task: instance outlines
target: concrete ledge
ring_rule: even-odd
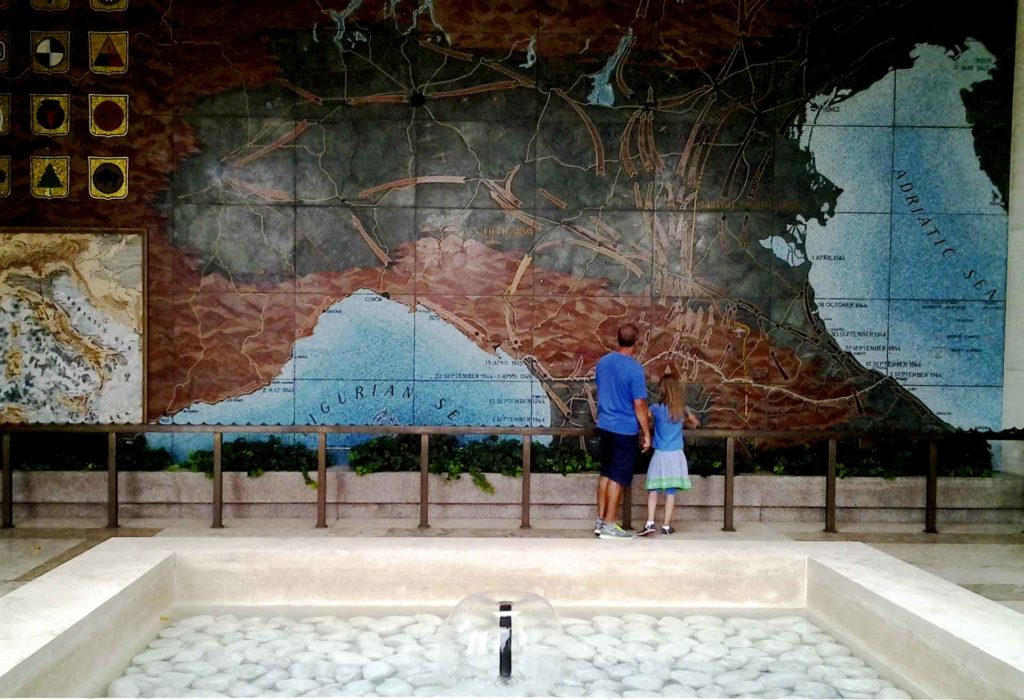
[[[106,517],[106,474],[95,472],[15,472],[14,491],[17,517]],[[825,477],[792,477],[755,474],[736,476],[734,518],[739,521],[824,522]],[[362,477],[350,472],[332,471],[327,474],[328,517],[333,518],[384,517],[418,517],[419,473],[382,473]],[[200,473],[134,472],[119,474],[120,509],[126,517],[209,517],[213,481]],[[1024,477],[1005,475],[989,478],[941,478],[938,484],[939,522],[1024,523]],[[919,476],[891,479],[855,477],[837,480],[837,518],[844,522],[924,522],[925,480]],[[224,474],[225,515],[229,517],[315,517],[316,491],[296,472],[272,472],[253,478],[234,472]],[[468,477],[450,481],[439,475],[429,476],[430,517],[473,518],[518,518],[521,513],[521,479],[488,474],[496,492],[484,493]],[[591,518],[597,476],[537,474],[531,478],[532,518]],[[724,477],[693,477],[694,489],[678,497],[679,520],[719,520],[722,516]],[[633,519],[644,518],[646,496],[641,476],[633,485]]]
[[[864,551],[812,557],[808,563],[808,611],[828,627],[844,630],[847,645],[871,664],[887,666],[895,675],[914,680],[920,691],[932,698],[1018,699],[1024,684],[1024,616],[899,560],[878,557],[878,551],[861,544]]]

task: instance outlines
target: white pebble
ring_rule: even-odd
[[[743,680],[723,685],[726,694],[733,697],[748,697],[754,694],[762,691],[766,688],[763,683],[753,680]]]
[[[850,655],[850,649],[842,645],[835,643],[823,643],[815,645],[815,651],[820,657],[843,656]]]
[[[267,673],[254,681],[255,684],[264,689],[268,689],[274,687],[277,682],[288,677],[287,671],[279,668],[267,670]]]
[[[658,654],[672,658],[680,658],[685,656],[690,653],[693,647],[689,641],[684,639],[680,639],[658,645],[657,650]]]
[[[436,634],[437,626],[419,622],[407,626],[404,630],[404,633],[414,638],[419,639],[432,636]]]
[[[778,656],[793,649],[792,645],[786,642],[773,639],[766,639],[755,642],[754,646],[774,656]]]
[[[373,693],[375,689],[375,684],[365,679],[362,679],[351,682],[343,687],[343,695],[356,696],[364,696],[370,693]]]
[[[320,660],[318,661],[301,661],[293,664],[287,669],[292,678],[307,679],[334,678],[334,665],[325,661]]]
[[[138,698],[141,693],[139,686],[130,678],[126,677],[115,680],[108,686],[107,695],[109,697]]]
[[[794,690],[795,694],[802,697],[813,698],[832,699],[840,696],[831,685],[823,683],[811,681],[804,681],[795,685]]]
[[[726,639],[726,635],[722,631],[715,629],[699,629],[694,633],[694,637],[700,642],[713,643],[721,643]]]
[[[166,638],[158,637],[149,644],[149,648],[157,648],[174,647],[181,648],[183,647],[183,643],[180,638]]]
[[[204,678],[199,678],[191,683],[192,689],[197,689],[210,690],[218,692],[225,692],[237,679],[233,676],[226,673],[218,673]]]
[[[863,661],[855,657],[849,656],[831,656],[824,659],[824,663],[827,665],[834,666],[839,668],[862,667],[865,665]]]
[[[299,696],[319,688],[321,684],[315,680],[300,678],[286,678],[276,682],[274,686],[277,690],[287,693],[291,696]]]
[[[339,684],[344,685],[362,677],[360,666],[335,666],[334,671],[334,679]]]
[[[160,638],[169,639],[173,639],[180,638],[194,631],[192,628],[175,626],[171,626],[161,630],[158,634]]]
[[[714,683],[722,686],[727,689],[730,684],[734,684],[741,681],[747,681],[756,679],[760,675],[757,671],[737,669],[717,675],[714,679]],[[751,692],[758,692],[756,691],[748,691]]]
[[[258,664],[246,663],[242,663],[233,669],[234,675],[241,680],[248,681],[258,678],[265,674],[267,671],[266,667]]]
[[[379,681],[389,677],[394,674],[395,670],[393,666],[383,661],[376,661],[366,665],[363,669],[363,675],[364,679],[373,682]]]
[[[423,671],[406,676],[404,679],[408,684],[415,688],[420,688],[435,685],[439,685],[443,683],[445,679],[441,673],[434,671]]]
[[[803,673],[769,672],[762,675],[759,679],[766,688],[780,688],[789,689],[794,688],[797,683],[803,682],[809,680],[808,676]]]
[[[721,698],[725,696],[725,692],[722,687],[715,685],[710,685],[697,689],[697,698]]]
[[[668,684],[661,688],[660,693],[662,697],[683,698],[693,698],[696,694],[696,690],[692,687],[679,684]]]
[[[625,677],[621,681],[623,686],[631,689],[649,691],[657,691],[664,685],[662,680],[646,675],[630,675]]]
[[[156,679],[161,686],[174,687],[189,687],[196,679],[196,674],[173,671],[169,671],[159,675]]]
[[[225,694],[229,697],[243,698],[252,697],[262,697],[266,696],[267,691],[263,689],[259,686],[252,683],[245,683],[243,682],[232,685]]]
[[[729,648],[720,643],[710,642],[697,644],[693,648],[693,652],[707,656],[713,659],[718,659],[726,656],[729,652]]]
[[[679,670],[671,671],[669,675],[671,679],[682,685],[698,688],[713,684],[712,675],[696,671],[683,669]]]
[[[150,676],[158,676],[173,669],[173,665],[167,661],[153,661],[143,665],[143,671]]]
[[[388,678],[377,686],[376,691],[378,695],[386,697],[409,696],[413,691],[413,687],[408,683],[396,678]]]
[[[203,627],[203,632],[213,635],[219,636],[238,631],[243,627],[241,625],[235,622],[217,622]]]
[[[872,695],[879,692],[882,688],[881,683],[876,679],[849,679],[836,680],[832,685],[846,697],[856,694]]]
[[[132,658],[132,662],[137,665],[142,666],[148,663],[158,661],[164,661],[173,658],[181,651],[175,647],[164,647],[166,648],[149,649],[138,654]]]
[[[345,666],[356,666],[360,667],[369,663],[370,659],[362,654],[346,651],[330,653],[328,657],[330,661],[338,665]]]
[[[211,676],[217,672],[217,667],[204,661],[180,663],[175,665],[175,670],[182,672],[193,673],[200,677]]]

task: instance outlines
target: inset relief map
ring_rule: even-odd
[[[33,423],[130,423],[142,420],[143,386],[143,237],[137,233],[61,232],[7,232],[0,234],[0,422]]]

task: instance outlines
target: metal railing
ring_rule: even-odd
[[[317,528],[326,528],[327,495],[326,490],[327,434],[411,434],[420,436],[420,473],[419,528],[429,528],[429,456],[431,435],[502,435],[522,437],[521,528],[530,528],[532,436],[585,437],[593,435],[593,430],[577,428],[531,428],[468,426],[210,425],[121,424],[116,425],[40,424],[0,424],[0,445],[2,502],[0,506],[0,528],[13,528],[13,473],[11,455],[11,437],[17,433],[107,433],[107,527],[118,528],[117,435],[145,433],[208,433],[213,435],[213,471],[212,528],[223,528],[223,487],[222,448],[224,433],[317,435]],[[1024,430],[992,432],[955,431],[920,433],[889,433],[865,431],[796,431],[699,429],[687,431],[687,439],[724,438],[726,454],[723,493],[723,531],[734,532],[735,444],[737,439],[760,439],[811,442],[826,440],[828,444],[825,495],[825,532],[836,533],[836,487],[837,443],[839,439],[897,437],[902,439],[929,442],[929,458],[926,478],[925,533],[936,533],[939,443],[949,439],[968,437],[989,441],[1007,441],[1024,440]],[[623,527],[631,527],[631,489],[623,489]]]

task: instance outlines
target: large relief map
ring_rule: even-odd
[[[49,209],[12,197],[11,216],[22,223],[63,215],[142,222],[150,226],[147,419],[178,423],[387,424],[556,426],[593,424],[593,368],[623,322],[636,322],[644,334],[638,357],[653,382],[671,367],[690,384],[690,400],[714,427],[1001,427],[1010,111],[1016,5],[1008,0],[976,6],[908,0],[485,2],[466,0],[205,3],[133,2],[120,21],[129,31],[133,65],[119,84],[132,98],[130,193],[123,202],[100,204],[76,193]],[[93,146],[75,139],[66,148],[83,155]],[[100,78],[86,75],[82,89],[93,90]]]

